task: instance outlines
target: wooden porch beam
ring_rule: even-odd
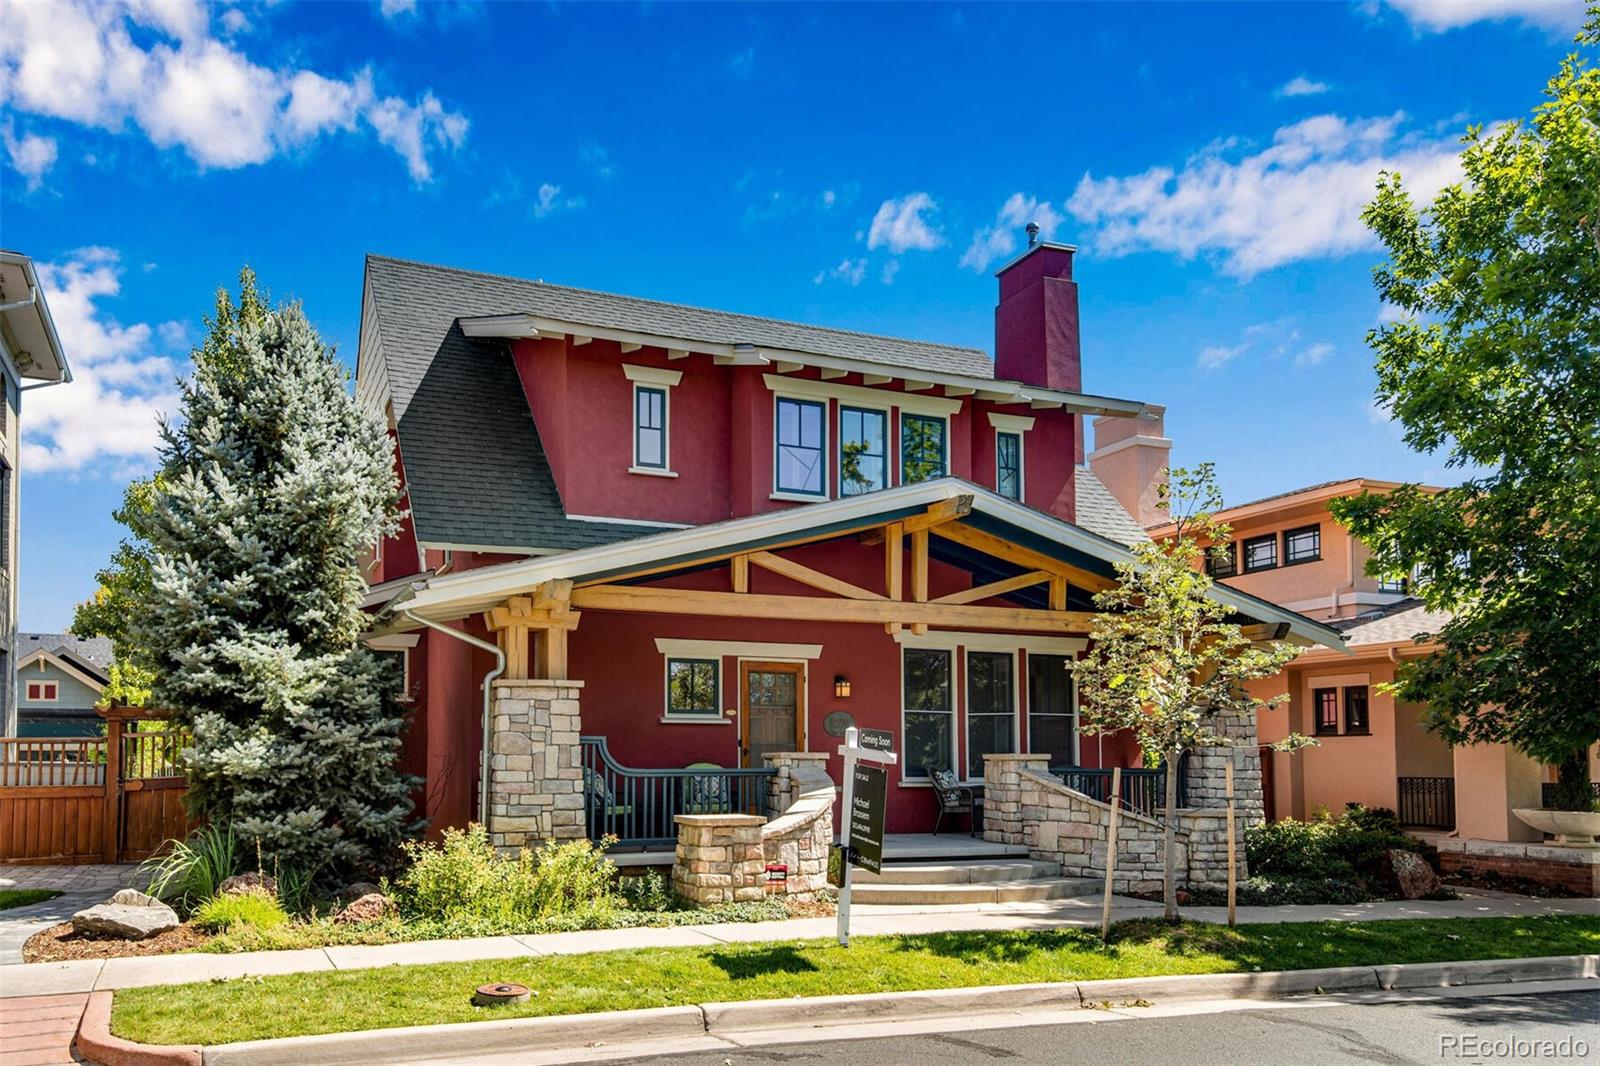
[[[972,495],[963,495],[940,501],[930,506],[923,514],[910,517],[903,522],[904,531],[908,533],[935,528],[968,516],[972,510],[974,499]]]
[[[756,616],[784,620],[849,622],[870,624],[917,623],[954,628],[1011,629],[1058,633],[1063,631],[1086,632],[1094,615],[1090,612],[1056,611],[1019,608],[848,599],[623,586],[598,585],[574,590],[573,607],[589,610],[743,617]]]
[[[749,568],[750,558],[747,554],[734,556],[730,561],[730,579],[732,591],[736,593],[747,593],[749,589]]]
[[[506,659],[503,677],[511,681],[535,677],[561,680],[566,678],[568,633],[579,625],[580,615],[571,608],[572,581],[565,579],[555,579],[541,584],[529,595],[515,596],[483,613],[484,624],[492,632]]]
[[[1113,586],[1114,581],[1012,542],[977,528],[957,522],[943,525],[933,531],[939,536],[1011,563],[1065,577],[1093,592]]]
[[[891,523],[881,529],[884,552],[886,594],[889,600],[896,601],[903,599],[903,526],[899,523]],[[900,632],[901,622],[886,622],[885,629],[890,635]]]
[[[1068,590],[1069,586],[1066,577],[1059,575],[1053,575],[1050,579],[1048,592],[1050,610],[1065,610],[1067,605]]]
[[[912,585],[912,600],[917,603],[926,603],[928,598],[928,531],[924,528],[915,530],[911,535]],[[926,634],[927,626],[926,622],[912,622],[912,632],[916,635]]]
[[[884,600],[886,597],[798,563],[764,551],[756,551],[747,557],[751,563],[800,583],[850,599],[865,600]]]
[[[1047,572],[1040,570],[1034,570],[1019,575],[943,596],[931,601],[935,603],[966,604],[999,596],[1050,580],[1052,576]]]

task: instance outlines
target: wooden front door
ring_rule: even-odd
[[[763,755],[768,752],[792,752],[801,750],[805,703],[803,666],[797,663],[743,662],[740,666],[740,738],[741,766],[760,767],[764,764]]]

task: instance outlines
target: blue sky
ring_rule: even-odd
[[[1357,217],[1379,168],[1397,167],[1429,189],[1450,179],[1463,126],[1526,117],[1582,20],[1581,3],[1443,2],[1045,6],[746,6],[369,3],[93,6],[0,4],[0,242],[39,261],[78,381],[28,394],[24,408],[21,625],[61,630],[120,535],[109,514],[128,478],[150,469],[156,411],[167,410],[214,293],[248,261],[277,298],[297,298],[347,361],[355,356],[363,253],[370,251],[607,290],[991,349],[994,270],[1034,218],[1056,239],[1079,245],[1085,389],[1166,404],[1178,464],[1214,459],[1230,501],[1342,476],[1442,480],[1440,459],[1411,454],[1371,402],[1373,375],[1363,336],[1381,315],[1368,275],[1378,256]]]

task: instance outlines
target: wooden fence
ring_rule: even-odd
[[[181,765],[181,753],[190,743],[189,734],[166,726],[163,712],[121,707],[101,710],[108,727],[104,738],[0,738],[0,863],[19,864],[124,862],[141,860],[155,853],[167,840],[184,837],[192,826],[182,803],[187,784]]]

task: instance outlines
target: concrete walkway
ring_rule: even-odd
[[[27,906],[0,911],[0,966],[22,963],[22,945],[34,934],[69,919],[73,913],[104,901],[118,890],[133,883],[137,875],[138,865],[91,865],[64,866],[0,866],[0,888],[29,889],[53,889],[65,893],[51,900]]]
[[[832,937],[836,927],[834,918],[809,918],[767,922],[576,932],[232,954],[190,954],[33,964],[0,970],[0,997],[36,996],[302,972],[355,969],[385,966],[579,953],[649,947],[694,946]],[[852,933],[857,936],[965,931],[1036,930],[1098,926],[1102,906],[1096,896],[1026,904],[857,907],[853,915]],[[1600,914],[1600,899],[1547,900],[1476,891],[1455,901],[1386,902],[1349,906],[1240,907],[1240,923],[1295,921],[1528,916],[1544,914]],[[1114,896],[1113,920],[1160,915],[1160,904]],[[1185,916],[1196,920],[1225,921],[1222,908],[1185,908]]]

